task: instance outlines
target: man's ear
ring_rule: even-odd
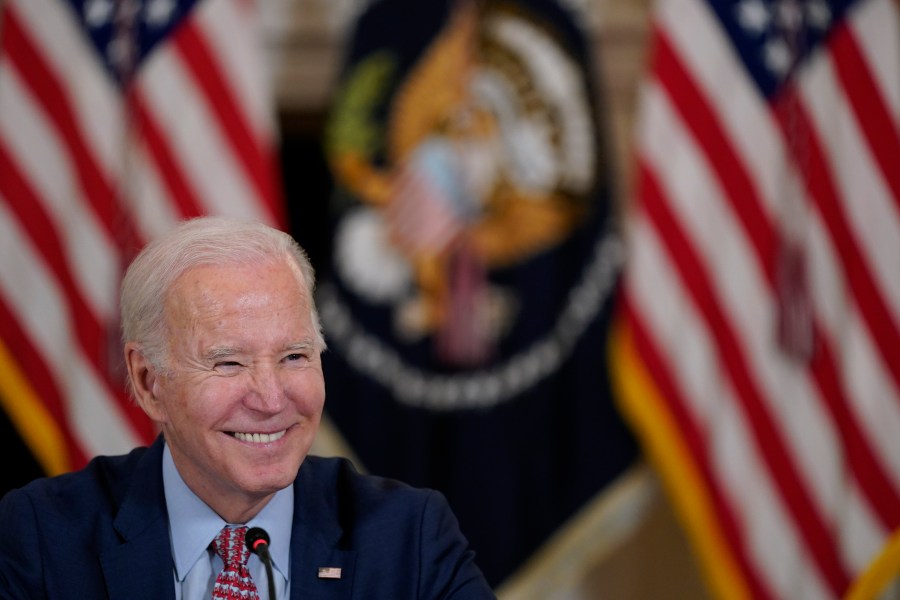
[[[151,420],[160,424],[166,422],[167,418],[165,408],[157,393],[159,386],[159,374],[156,368],[148,359],[138,344],[129,341],[124,348],[124,354],[125,364],[132,384],[135,397],[138,404]]]

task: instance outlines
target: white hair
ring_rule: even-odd
[[[165,317],[165,303],[172,286],[179,277],[190,269],[201,266],[243,265],[281,260],[296,265],[302,278],[301,284],[306,291],[310,309],[310,318],[315,330],[317,351],[323,351],[326,347],[313,295],[315,284],[314,270],[305,252],[290,235],[259,222],[226,217],[207,216],[184,221],[166,235],[148,244],[130,264],[121,285],[121,322],[123,343],[136,342],[152,366],[166,371],[168,354]]]

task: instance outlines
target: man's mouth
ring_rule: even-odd
[[[283,430],[273,433],[255,433],[233,432],[227,432],[240,441],[260,444],[272,443],[282,438],[285,434],[287,430]]]

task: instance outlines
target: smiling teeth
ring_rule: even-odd
[[[278,432],[270,434],[250,433],[245,433],[235,432],[234,437],[241,441],[256,443],[269,443],[274,442],[282,438],[286,432],[286,429]]]

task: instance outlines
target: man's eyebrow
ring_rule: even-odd
[[[231,357],[239,353],[239,349],[232,347],[215,347],[208,350],[204,355],[204,360],[213,361]]]
[[[308,350],[314,347],[314,343],[310,340],[305,340],[296,342],[285,345],[283,349],[285,351],[291,351]]]

